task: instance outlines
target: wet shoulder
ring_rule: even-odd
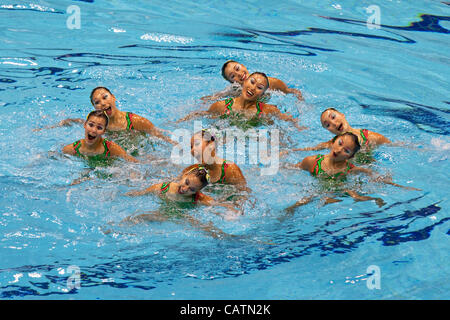
[[[228,99],[224,100],[218,101],[214,103],[210,106],[210,107],[208,111],[214,113],[222,113],[225,109],[225,107],[227,103]]]

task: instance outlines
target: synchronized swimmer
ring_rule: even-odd
[[[242,84],[242,91],[238,97],[231,97],[225,100],[214,102],[207,111],[196,111],[177,121],[178,122],[189,120],[203,116],[208,116],[212,118],[220,117],[225,118],[238,114],[248,119],[267,117],[275,117],[293,124],[299,131],[306,129],[298,124],[298,119],[292,117],[292,115],[283,113],[274,105],[261,102],[260,99],[269,87],[269,78],[263,73],[255,72],[245,78]]]
[[[235,206],[225,201],[218,201],[200,191],[209,184],[228,184],[239,190],[248,190],[246,178],[239,166],[228,160],[218,157],[216,153],[217,139],[208,129],[204,129],[191,136],[191,155],[199,162],[185,168],[177,178],[169,178],[164,182],[154,184],[142,190],[128,191],[125,196],[143,196],[149,194],[157,194],[167,205],[150,214],[142,214],[126,218],[122,223],[138,223],[147,221],[163,221],[174,217],[190,223],[215,236],[221,237],[227,235],[211,225],[205,225],[185,212],[191,205],[222,206],[234,213],[242,214]],[[356,201],[374,200],[379,207],[385,204],[381,198],[362,195],[346,185],[346,177],[351,174],[367,174],[372,180],[411,190],[420,190],[415,188],[398,185],[389,178],[378,176],[370,169],[354,165],[351,161],[359,152],[369,150],[379,145],[392,143],[389,139],[378,133],[364,129],[357,129],[350,126],[344,114],[333,108],[329,108],[322,112],[320,119],[322,127],[336,136],[313,147],[297,148],[291,151],[305,151],[329,149],[330,153],[306,157],[300,162],[291,166],[310,172],[318,180],[332,182],[324,193],[313,191],[310,195],[298,201],[285,210],[291,215],[295,208],[306,204],[317,197],[322,197],[326,204],[340,201],[335,196],[348,195]],[[235,116],[241,117],[246,121],[275,118],[288,122],[300,130],[305,130],[292,115],[281,112],[277,106],[263,102],[271,98],[267,94],[268,89],[296,95],[299,100],[303,100],[301,90],[290,88],[279,79],[268,77],[264,73],[258,72],[249,73],[245,66],[231,59],[222,66],[222,75],[226,80],[233,83],[232,89],[201,98],[205,101],[220,100],[211,104],[209,109],[192,112],[177,122],[203,117],[226,119]],[[77,156],[92,162],[113,158],[121,158],[126,161],[140,163],[138,159],[130,155],[118,144],[102,137],[107,132],[144,132],[172,144],[177,144],[147,119],[134,113],[121,111],[117,108],[115,96],[106,87],[97,87],[90,93],[90,100],[95,110],[89,113],[86,119],[67,119],[50,128],[78,123],[83,124],[85,130],[84,138],[65,146],[61,151],[67,155]],[[182,203],[190,205],[179,207]]]
[[[110,90],[104,87],[96,87],[91,91],[90,98],[91,103],[95,109],[105,111],[109,119],[109,122],[106,129],[113,132],[128,131],[144,132],[161,139],[172,144],[176,144],[151,122],[147,119],[131,112],[125,112],[118,109],[116,105],[116,98],[110,91]],[[74,118],[70,118],[61,121],[56,125],[44,128],[47,129],[63,126],[68,126],[75,123],[80,124],[84,123],[84,119]]]
[[[230,61],[225,62],[221,70],[222,77],[227,81],[231,83],[230,87],[222,91],[209,96],[202,97],[201,100],[206,101],[211,101],[223,99],[229,97],[238,97],[243,90],[242,86],[243,86],[244,81],[248,78],[250,74],[247,69],[244,65],[233,60],[228,60]],[[300,90],[293,88],[289,88],[284,82],[279,79],[272,77],[268,77],[269,87],[268,89],[275,91],[279,91],[288,94],[294,94],[298,100],[303,101],[303,96]]]

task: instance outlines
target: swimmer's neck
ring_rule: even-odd
[[[97,141],[92,144],[90,144],[86,143],[86,139],[82,139],[84,140],[84,148],[87,150],[91,151],[95,151],[99,149],[100,145],[102,145],[103,141],[103,139],[101,136]]]
[[[256,104],[256,101],[246,100],[241,96],[240,96],[236,98],[235,99],[237,104],[241,105],[243,109],[245,109],[250,108]]]
[[[347,132],[350,132],[354,134],[355,134],[358,138],[359,134],[360,129],[357,129],[353,128],[349,125],[348,124]]]
[[[334,161],[330,154],[326,155],[325,154],[324,161],[326,167],[334,169],[340,169],[346,167],[347,165],[348,160],[336,161]]]

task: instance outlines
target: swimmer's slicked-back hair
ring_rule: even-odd
[[[112,95],[111,91],[108,88],[104,87],[98,87],[94,88],[91,92],[90,97],[91,104],[93,101],[92,102],[93,95],[97,90],[102,89],[106,90],[108,93]]]
[[[351,132],[346,132],[337,136],[333,139],[333,143],[338,137],[349,136],[352,138],[352,139],[354,143],[355,147],[354,147],[352,156],[350,158],[354,157],[355,154],[360,150],[361,146],[359,142],[359,140],[357,136]]]
[[[268,89],[270,85],[268,76],[265,73],[261,72],[252,72],[254,73],[250,74],[248,78],[249,78],[254,75],[260,75],[264,77],[267,83],[266,89],[264,90],[267,90]]]
[[[90,112],[86,118],[86,123],[92,116],[99,117],[105,119],[105,129],[108,125],[109,121],[109,119],[105,111],[101,110],[94,110]]]
[[[208,177],[207,177],[209,174],[206,168],[202,166],[198,166],[185,173],[185,174],[189,175],[193,175],[199,178],[199,180],[201,184],[201,189],[208,185]]]
[[[328,108],[324,110],[321,114],[320,118],[322,118],[323,114],[327,111],[333,111],[341,113],[336,109],[334,108]]]
[[[237,63],[237,62],[233,60],[229,60],[225,62],[222,67],[221,72],[222,75],[224,79],[230,82],[232,82],[226,77],[225,73],[225,70],[228,65],[228,64],[233,62]]]

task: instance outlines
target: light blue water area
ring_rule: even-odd
[[[33,1],[1,1],[0,11],[0,297],[4,299],[402,299],[450,299],[449,234],[449,64],[450,6],[444,1]],[[319,117],[324,108],[333,107],[343,111],[352,126],[382,133],[393,141],[407,143],[402,147],[382,146],[374,151],[375,163],[369,166],[375,171],[392,177],[395,182],[422,189],[415,192],[363,180],[362,192],[385,199],[386,205],[380,208],[373,202],[356,202],[344,196],[342,202],[326,205],[316,199],[283,221],[283,209],[320,189],[317,181],[304,172],[287,169],[284,163],[296,163],[315,152],[295,152],[282,159],[276,174],[260,176],[261,165],[250,163],[248,154],[241,166],[252,192],[244,206],[245,215],[235,221],[212,214],[217,211],[229,215],[224,208],[197,207],[188,214],[238,237],[218,240],[182,221],[123,226],[116,226],[125,216],[159,209],[162,201],[153,196],[131,198],[123,195],[127,191],[144,187],[178,175],[183,166],[167,162],[130,164],[119,161],[89,174],[94,178],[76,186],[68,186],[87,169],[83,160],[61,155],[60,148],[83,137],[84,132],[81,126],[32,131],[70,117],[84,117],[92,108],[88,97],[94,86],[107,86],[117,98],[119,109],[142,115],[159,127],[171,131],[179,129],[195,130],[193,121],[178,124],[174,121],[197,109],[208,107],[198,99],[228,86],[220,74],[221,65],[229,58],[241,62],[251,71],[262,71],[302,91],[306,101],[301,103],[293,96],[273,93],[269,102],[299,118],[310,129],[300,132],[282,121],[259,129],[279,129],[282,143],[289,148],[311,146],[333,137],[320,126]],[[168,145],[149,137],[136,141],[140,160],[148,155],[169,159],[172,150]],[[371,14],[365,10],[371,5],[379,6],[381,28],[370,29],[366,23]],[[67,28],[69,5],[80,7],[80,29]],[[367,288],[374,275],[367,267],[376,265],[380,271],[380,289]],[[80,289],[69,287],[74,275],[72,265],[80,270]],[[207,186],[205,193],[221,198],[221,191]],[[215,122],[203,120],[204,126]]]

